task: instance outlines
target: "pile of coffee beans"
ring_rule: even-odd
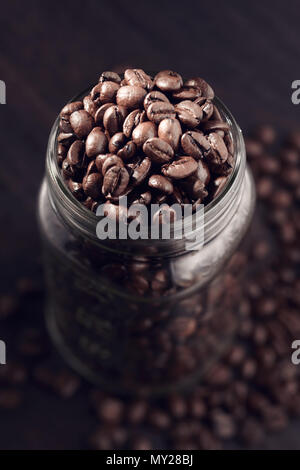
[[[255,219],[245,248],[241,249],[251,269],[246,280],[243,284],[245,288],[239,303],[239,312],[241,320],[236,338],[227,354],[209,372],[205,379],[186,393],[173,393],[161,398],[142,398],[124,399],[87,386],[80,388],[81,382],[77,375],[62,367],[60,361],[48,366],[50,349],[44,336],[43,321],[40,311],[42,307],[42,296],[38,302],[38,315],[30,320],[24,313],[33,296],[41,296],[35,283],[27,279],[19,281],[15,295],[2,295],[0,299],[0,313],[1,331],[11,332],[14,339],[8,365],[0,368],[0,414],[20,410],[29,404],[23,404],[23,393],[29,381],[67,400],[76,393],[80,395],[82,408],[90,411],[96,430],[81,443],[81,448],[91,447],[95,449],[212,449],[244,447],[264,448],[266,435],[281,431],[287,427],[291,419],[300,416],[300,367],[291,363],[291,344],[296,339],[300,339],[300,285],[299,281],[300,261],[299,237],[300,233],[299,193],[300,183],[300,131],[287,135],[280,146],[276,134],[272,126],[261,126],[246,140],[248,157],[255,177],[258,196],[258,204]],[[30,436],[30,423],[26,422],[26,435]],[[74,403],[65,401],[64,407],[74,407]],[[27,439],[27,444],[33,448],[35,444]],[[16,327],[21,326],[16,340]],[[78,412],[78,399],[73,412]],[[41,427],[45,423],[41,417]],[[241,251],[234,256],[241,256]]]
[[[60,114],[60,131],[57,137],[57,158],[67,185],[74,196],[83,203],[85,207],[95,212],[99,204],[106,204],[107,215],[116,216],[117,212],[113,205],[118,205],[120,196],[127,196],[130,204],[137,203],[146,205],[153,203],[171,205],[175,203],[180,205],[190,203],[195,209],[199,203],[207,204],[223,189],[234,164],[234,151],[228,125],[222,118],[214,102],[214,91],[206,81],[199,77],[184,81],[178,73],[169,70],[161,71],[153,78],[140,69],[126,69],[122,79],[117,73],[108,71],[101,74],[99,81],[82,101],[71,102],[64,107]]]

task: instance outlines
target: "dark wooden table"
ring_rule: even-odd
[[[285,2],[262,0],[258,2],[218,1],[210,2],[188,1],[131,2],[113,1],[20,1],[12,0],[1,4],[0,25],[0,79],[7,83],[7,104],[0,107],[1,162],[0,171],[1,237],[0,249],[1,271],[1,291],[6,292],[12,290],[18,278],[28,274],[37,275],[39,260],[39,240],[36,222],[36,200],[43,173],[46,144],[50,127],[62,105],[77,92],[96,80],[101,71],[129,65],[139,66],[151,71],[163,68],[175,69],[185,76],[201,75],[212,83],[217,93],[230,108],[244,130],[248,130],[254,122],[273,122],[281,131],[298,126],[300,107],[291,103],[291,81],[300,78],[299,2],[292,0]],[[25,410],[11,414],[2,413],[0,419],[0,448],[80,448],[82,435],[92,426],[92,421],[81,393],[66,404],[29,386],[26,396],[27,406]],[[298,437],[299,428],[296,423],[283,435],[270,438],[268,448],[300,448]],[[26,434],[26,424],[29,419],[35,432]]]

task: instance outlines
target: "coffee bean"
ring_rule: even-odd
[[[201,96],[212,100],[214,97],[214,92],[210,85],[203,79],[199,77],[198,77],[187,80],[185,83],[186,86],[195,87],[199,88],[201,92]]]
[[[80,201],[84,199],[84,193],[83,188],[81,183],[75,182],[71,180],[68,182],[68,186],[71,192],[76,199]]]
[[[151,91],[151,92],[147,94],[144,100],[144,108],[147,112],[148,107],[155,102],[164,102],[169,103],[169,100],[166,95],[158,91]]]
[[[98,105],[107,103],[114,102],[118,91],[120,87],[119,84],[112,81],[103,81],[105,82],[100,82],[92,89],[91,93],[91,97],[94,102]]]
[[[128,141],[130,142],[126,142],[123,147],[118,150],[117,154],[122,160],[126,161],[131,159],[135,156],[137,148],[135,143],[132,141]]]
[[[101,195],[102,176],[98,173],[91,173],[91,174],[87,176],[83,179],[83,183],[82,186],[85,193],[85,194],[93,199],[98,199]]]
[[[126,137],[129,138],[131,137],[133,131],[140,123],[145,121],[145,112],[138,109],[137,109],[128,114],[128,115],[125,120],[123,126],[123,131]]]
[[[121,133],[123,132],[118,132],[111,137],[109,144],[109,151],[112,153],[117,154],[117,153],[125,144],[127,139],[126,138],[125,134]]]
[[[69,121],[70,120],[68,120],[61,118],[60,120],[59,127],[61,132],[66,133],[72,133],[73,131],[72,127]]]
[[[177,119],[167,118],[161,121],[158,128],[158,134],[159,138],[163,140],[169,144],[173,149],[175,151],[177,151],[179,147],[180,140],[182,133],[181,127],[179,122]]]
[[[99,173],[102,174],[102,167],[104,162],[108,157],[111,154],[101,154],[97,156],[95,160],[95,164]]]
[[[155,85],[161,90],[164,92],[173,92],[178,90],[182,87],[183,83],[182,77],[177,73],[169,70],[159,72],[155,77],[154,80]]]
[[[129,182],[129,175],[127,170],[123,167],[118,166],[114,166],[108,170],[105,174],[103,182],[102,191],[105,196],[112,197],[118,197],[124,194]]]
[[[166,194],[171,194],[173,191],[173,186],[171,182],[168,179],[161,175],[152,175],[149,179],[148,184],[150,188],[156,189]]]
[[[115,105],[114,106],[110,106],[105,112],[103,118],[103,122],[105,129],[109,132],[110,136],[111,136],[118,132],[122,130],[123,123],[126,116],[126,110],[123,106],[119,106]]]
[[[173,161],[170,165],[165,165],[162,169],[162,173],[166,176],[176,179],[181,179],[186,178],[194,173],[197,169],[197,162],[193,158],[188,156],[184,156],[179,158],[180,159]]]
[[[223,176],[219,176],[221,177],[217,177],[213,182],[213,197],[217,197],[222,191],[226,185],[227,181],[227,177]]]
[[[72,102],[65,105],[60,114],[60,117],[69,119],[70,115],[74,112],[82,109],[83,107],[83,103],[80,101],[75,101],[77,102]]]
[[[203,115],[202,119],[202,123],[209,120],[212,116],[214,111],[214,107],[212,101],[208,99],[203,97],[198,97],[194,102],[199,105],[202,111]]]
[[[124,86],[119,89],[117,94],[116,99],[118,105],[123,106],[130,109],[134,109],[138,108],[143,105],[142,104],[146,95],[146,90],[143,88],[139,86]]]
[[[131,178],[133,185],[136,186],[142,183],[147,176],[150,170],[151,166],[151,161],[149,157],[145,157],[145,158],[134,165],[133,172]]]
[[[79,139],[85,138],[91,132],[94,122],[94,121],[91,115],[84,110],[74,111],[70,116],[70,122],[74,132]]]
[[[198,160],[203,158],[207,155],[211,148],[210,143],[207,138],[200,132],[193,131],[189,131],[182,135],[181,140],[181,145],[185,153],[189,155]]]
[[[83,100],[83,104],[84,110],[90,114],[94,119],[97,110],[97,107],[95,103],[92,99],[90,95],[87,95]]]
[[[109,107],[114,106],[114,103],[110,103],[110,102],[102,105],[96,110],[94,118],[95,120],[96,125],[102,126],[103,124],[103,120],[105,112]]]
[[[71,144],[76,138],[74,134],[72,133],[60,133],[57,138],[58,145],[59,144],[63,144],[61,145],[67,146],[71,145]]]
[[[201,122],[201,127],[202,129],[205,133],[222,131],[227,132],[229,129],[229,125],[225,122],[221,120],[207,120],[209,121],[205,121]]]
[[[178,119],[179,119],[181,123],[190,128],[194,128],[199,125],[203,116],[203,113],[199,105],[189,100],[185,100],[175,105],[175,109],[178,115]]]
[[[132,204],[141,204],[148,205],[150,204],[152,199],[152,195],[150,191],[145,191],[147,192],[141,193],[139,197],[132,202]]]
[[[89,134],[86,140],[86,155],[90,158],[92,158],[99,154],[105,153],[107,146],[107,139],[105,135],[102,131],[100,127],[96,127],[92,129],[92,130]]]
[[[173,99],[178,100],[194,100],[200,96],[201,94],[201,90],[197,87],[193,87],[184,85],[182,88],[172,94]]]
[[[144,144],[143,149],[144,153],[155,163],[159,164],[163,164],[169,162],[173,158],[174,154],[172,147],[168,143],[161,139],[155,137],[147,140]]]
[[[210,180],[210,173],[208,165],[203,161],[201,160],[198,161],[198,166],[197,170],[195,174],[200,181],[205,185],[203,186],[207,186]]]
[[[114,82],[118,84],[122,83],[121,82],[121,79],[119,75],[115,72],[111,71],[105,71],[100,75],[99,80],[99,82],[102,83],[106,81]]]
[[[176,114],[174,106],[170,103],[161,101],[156,101],[149,105],[147,109],[147,116],[149,120],[154,122],[155,124],[159,124],[163,119],[170,118],[175,118]]]
[[[146,141],[147,140],[157,136],[157,129],[155,125],[151,122],[143,122],[138,125],[133,131],[132,135],[132,139],[137,146],[138,147],[142,147]]]
[[[147,90],[151,90],[153,87],[153,82],[150,76],[145,73],[142,69],[126,69],[124,73],[124,77],[128,85],[133,86],[138,86],[146,89]]]
[[[216,151],[220,157],[221,161],[224,162],[227,160],[228,156],[228,151],[225,144],[223,139],[216,133],[210,133],[208,136],[208,140],[210,144],[212,149]]]
[[[106,159],[105,160],[102,165],[102,175],[104,176],[107,171],[111,168],[115,166],[124,167],[124,165],[122,159],[116,155],[112,154],[108,154]]]

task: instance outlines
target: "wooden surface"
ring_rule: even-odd
[[[281,130],[298,127],[300,107],[291,104],[291,81],[300,79],[299,60],[300,43],[299,36],[299,2],[295,0],[285,2],[262,0],[254,2],[222,1],[206,2],[194,1],[184,2],[166,1],[152,2],[130,1],[29,1],[1,2],[0,25],[0,79],[5,81],[7,86],[7,104],[0,106],[1,157],[0,174],[1,241],[0,246],[2,292],[11,290],[19,277],[37,272],[39,255],[37,226],[35,217],[37,193],[42,178],[48,133],[58,111],[68,99],[91,83],[96,81],[101,71],[131,65],[142,67],[149,71],[168,68],[175,70],[186,76],[201,75],[213,85],[217,93],[229,107],[245,132],[255,122],[272,122]],[[0,448],[8,448],[79,448],[82,434],[92,426],[87,406],[80,395],[67,404],[29,388],[27,395],[27,409],[13,416],[4,414],[0,419]],[[272,448],[285,447],[300,448],[297,437],[299,429],[296,423],[283,435],[272,438],[267,445]],[[24,434],[24,426],[30,419],[36,431],[33,436]]]

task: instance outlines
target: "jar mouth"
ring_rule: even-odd
[[[234,149],[234,166],[224,187],[217,196],[204,207],[204,244],[206,244],[219,234],[229,221],[224,215],[230,211],[233,201],[237,199],[244,175],[246,166],[246,151],[242,131],[230,111],[216,95],[212,101],[220,113],[222,118],[229,126],[229,133],[233,141]],[[62,219],[72,229],[94,241],[103,245],[103,241],[96,237],[96,228],[99,218],[74,197],[64,181],[62,173],[57,161],[57,137],[59,133],[59,115],[55,121],[50,132],[47,149],[46,168],[46,175],[50,189],[50,201],[55,211],[59,213]],[[183,240],[165,239],[140,239],[136,240],[122,240],[122,242],[133,242],[136,249],[139,244],[142,248],[151,243],[155,244],[158,252],[174,254],[183,251]],[[190,239],[193,234],[193,220],[191,216],[187,222],[185,235]],[[71,99],[70,102],[80,100],[90,92],[91,86],[83,92]],[[222,225],[222,216],[227,220]]]

